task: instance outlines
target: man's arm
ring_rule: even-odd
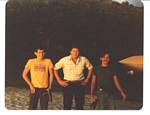
[[[82,81],[82,85],[84,85],[85,86],[89,81],[91,77],[93,70],[94,69],[89,69],[88,72],[88,74],[85,80]]]
[[[28,85],[30,87],[31,93],[35,93],[35,89],[28,76],[27,75],[30,70],[29,68],[25,68],[22,74],[22,76],[25,81]]]
[[[63,68],[64,63],[64,59],[60,59],[55,65],[54,70],[54,74],[58,83],[63,87],[64,87],[68,86],[68,82],[67,84],[68,81],[65,81],[61,79],[58,73],[58,70]]]
[[[82,81],[82,85],[86,86],[85,85],[87,84],[91,77],[93,70],[93,66],[92,65],[87,58],[83,58],[85,59],[85,66],[88,70],[88,73],[86,79]]]
[[[53,68],[51,68],[49,67],[50,78],[49,81],[49,85],[48,89],[52,89],[53,81],[54,74],[53,73]]]
[[[92,76],[91,85],[91,103],[95,102],[97,97],[94,95],[94,92],[96,84],[96,75],[93,74]]]
[[[88,74],[86,79],[89,81],[91,77],[93,70],[94,69],[90,69],[89,71],[88,69]]]
[[[60,85],[64,87],[68,86],[68,82],[67,84],[68,81],[61,80],[61,79],[58,73],[58,72],[59,71],[54,69],[54,71],[55,77],[57,81]]]
[[[93,73],[91,83],[91,96],[93,96],[95,87],[96,81],[96,77]]]
[[[121,94],[123,98],[124,101],[126,99],[126,95],[123,90],[116,75],[114,75],[113,79],[116,87]]]

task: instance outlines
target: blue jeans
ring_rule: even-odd
[[[97,93],[97,104],[96,108],[102,110],[112,110],[116,109],[115,105],[114,96],[111,94],[109,94],[103,91],[98,90]]]
[[[47,110],[48,108],[48,104],[49,98],[48,93],[46,89],[47,88],[35,88],[35,93],[34,94],[30,94],[29,111],[30,110],[36,110],[37,108],[38,102],[40,99],[40,109],[43,110]]]

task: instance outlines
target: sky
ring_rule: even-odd
[[[142,6],[142,5],[141,1],[143,0],[113,0],[111,1],[116,1],[120,3],[127,1],[131,4],[135,6]]]

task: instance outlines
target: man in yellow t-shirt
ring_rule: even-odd
[[[35,50],[34,55],[35,53],[36,58],[30,59],[28,61],[23,72],[23,78],[30,88],[31,93],[30,98],[29,109],[33,110],[37,109],[38,100],[40,99],[40,105],[41,109],[48,109],[48,101],[49,99],[47,91],[51,90],[53,81],[53,65],[51,60],[50,59],[46,59],[44,58],[45,52],[43,48],[39,48]],[[30,71],[31,79],[31,80],[29,79],[28,74]],[[48,77],[49,75],[50,73],[50,77]]]

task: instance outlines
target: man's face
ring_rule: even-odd
[[[72,48],[71,52],[70,53],[72,58],[78,58],[79,54],[79,49],[77,48]]]
[[[110,60],[110,58],[109,54],[106,54],[102,57],[100,57],[100,61],[105,64],[108,64]]]
[[[35,53],[36,57],[39,59],[43,59],[45,54],[44,50],[40,49],[38,49]]]

